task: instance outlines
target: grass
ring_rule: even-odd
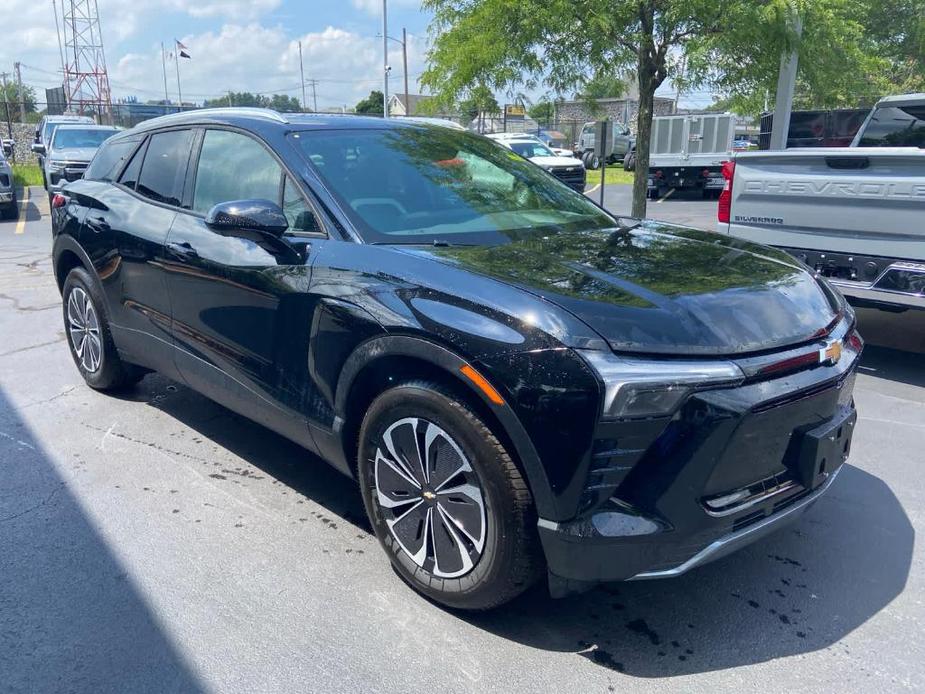
[[[39,166],[35,164],[12,164],[14,183],[20,186],[42,186],[42,175]]]
[[[623,171],[622,164],[617,164],[606,167],[605,172],[605,185],[616,184],[632,184],[634,179],[634,172]],[[594,186],[599,184],[601,179],[599,168],[598,170],[588,170],[586,179],[588,186]]]

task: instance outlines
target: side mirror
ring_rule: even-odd
[[[46,155],[46,145],[39,143],[33,143],[31,146],[31,151],[36,154],[41,155]]]
[[[218,233],[229,233],[250,231],[263,233],[278,238],[288,229],[288,222],[282,209],[276,203],[263,199],[252,199],[218,203],[210,209],[205,218],[206,225]]]

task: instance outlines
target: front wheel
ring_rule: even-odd
[[[438,385],[423,382],[400,385],[380,394],[369,408],[360,431],[358,470],[364,503],[376,535],[398,574],[416,590],[451,608],[488,609],[507,602],[529,587],[538,577],[541,567],[534,506],[527,484],[502,444],[480,417],[463,400]]]

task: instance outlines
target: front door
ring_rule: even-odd
[[[191,191],[190,212],[176,215],[166,243],[168,288],[172,307],[172,331],[178,347],[176,355],[178,369],[190,385],[231,408],[310,446],[305,414],[309,407],[307,360],[297,357],[307,351],[313,303],[309,293],[311,245],[320,241],[316,219],[297,187],[270,150],[251,136],[230,130],[206,129],[203,137]],[[233,235],[219,233],[206,226],[204,216],[217,203],[245,199],[267,199],[283,206],[292,232],[282,239],[250,233]]]

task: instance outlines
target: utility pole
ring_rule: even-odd
[[[402,33],[402,41],[403,63],[405,102],[404,104],[406,116],[411,116],[409,104],[410,100],[408,88],[408,74],[407,51],[407,39],[406,30],[403,26]]]
[[[795,84],[798,66],[798,43],[802,33],[802,21],[796,8],[791,5],[789,19],[795,42],[790,52],[782,54],[781,59],[770,143],[770,150],[785,150],[787,145]]]
[[[316,84],[318,83],[318,79],[311,79],[310,82],[312,90],[313,104],[313,112],[317,113],[318,111],[316,89]]]
[[[388,103],[389,99],[389,74],[390,68],[388,62],[388,41],[387,18],[387,0],[382,0],[382,28],[384,85],[383,96],[383,117],[387,119],[389,115]]]
[[[10,111],[10,107],[8,99],[7,84],[7,80],[9,73],[3,71],[0,75],[0,79],[2,79],[3,94],[4,100],[5,112],[4,116],[7,124],[8,136],[11,140],[13,138]],[[13,154],[13,158],[15,162],[15,148],[14,146]]]
[[[302,97],[302,103],[301,105],[304,113],[306,107],[305,84],[303,61],[302,48],[302,44],[301,39],[298,43],[300,70],[301,89]]]
[[[678,80],[676,83],[676,88],[677,86],[674,102],[674,114],[678,114],[679,101],[681,93],[681,78],[682,80],[686,69],[686,55],[682,57],[682,60]]]
[[[20,104],[20,122],[25,123],[26,118],[25,115],[26,112],[25,107],[25,100],[22,83],[21,74],[21,64],[18,62],[14,62],[14,70],[16,75],[17,87],[17,93]]]

